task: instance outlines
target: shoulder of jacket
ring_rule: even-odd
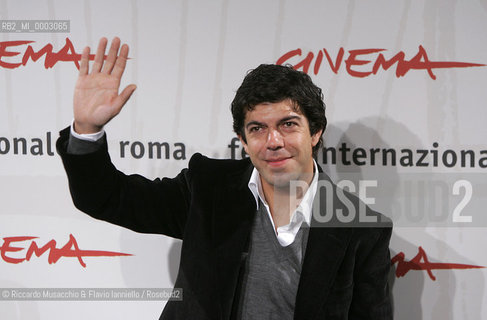
[[[209,174],[215,176],[221,175],[225,175],[229,173],[238,172],[242,172],[248,169],[251,163],[249,158],[239,160],[229,159],[218,159],[210,158],[199,153],[196,153],[191,156],[188,167],[189,170],[195,173],[205,174]]]
[[[326,224],[333,227],[346,228],[350,230],[356,239],[389,237],[392,232],[393,224],[391,219],[385,215],[379,212],[374,210],[360,199],[357,195],[341,188],[334,183],[326,173],[320,171],[320,176],[319,183],[323,184],[325,193],[332,191],[332,197],[327,197],[322,195],[319,187],[317,192],[320,203],[319,208],[323,205],[327,212],[332,214],[331,220]],[[342,214],[347,218],[339,218]],[[340,190],[340,196],[337,190]]]

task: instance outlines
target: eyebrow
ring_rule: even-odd
[[[301,120],[302,117],[297,115],[291,115],[293,116],[288,116],[283,118],[278,121],[278,123],[282,123],[286,122],[290,120]],[[258,121],[252,120],[254,121],[251,121],[245,125],[245,128],[247,128],[250,126],[254,125],[261,126],[265,126],[265,124]]]
[[[302,117],[297,115],[292,115],[294,116],[289,116],[284,118],[279,121],[279,123],[288,122],[286,121],[293,120],[301,120]]]
[[[250,121],[250,122],[246,124],[245,128],[247,128],[253,125],[261,126],[265,126],[263,125],[265,124],[257,121]]]

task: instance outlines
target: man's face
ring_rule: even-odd
[[[280,188],[288,187],[291,180],[303,180],[309,183],[312,179],[313,167],[312,149],[318,142],[322,132],[321,130],[311,137],[308,120],[294,105],[290,99],[275,103],[264,103],[257,105],[251,110],[246,113],[244,124],[244,130],[246,138],[246,143],[239,137],[253,164],[260,173],[263,186]]]

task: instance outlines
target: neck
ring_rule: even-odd
[[[299,205],[309,187],[313,178],[313,174],[310,174],[308,179],[295,181],[289,185],[278,187],[267,183],[261,179],[261,183],[265,199],[269,206],[270,211],[276,230],[279,227],[289,224],[292,214]]]

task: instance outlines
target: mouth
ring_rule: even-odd
[[[285,158],[273,158],[264,160],[271,166],[274,167],[278,167],[283,165],[292,157],[287,157]]]

